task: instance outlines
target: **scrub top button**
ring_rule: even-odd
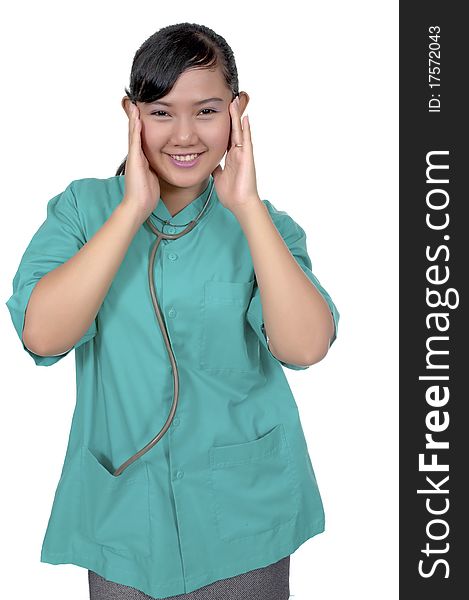
[[[176,475],[177,479],[182,479],[184,475],[184,472],[180,470],[181,471],[177,471]]]
[[[168,256],[169,259],[173,261],[177,259],[178,258],[177,254],[173,253],[170,253]]]
[[[176,314],[176,310],[173,308],[171,308],[168,313],[169,317],[174,318]]]
[[[169,228],[168,226],[167,232],[170,234],[174,234],[176,231],[175,227],[170,226]]]

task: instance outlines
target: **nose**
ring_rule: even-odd
[[[173,128],[173,136],[175,144],[186,145],[193,145],[198,138],[197,129],[195,124],[191,117],[179,119],[175,124]]]

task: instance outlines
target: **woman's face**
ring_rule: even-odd
[[[152,104],[137,102],[142,124],[141,138],[142,148],[152,168],[162,180],[171,186],[190,188],[205,181],[222,160],[228,148],[231,129],[231,118],[229,108],[232,101],[232,96],[218,67],[216,70],[200,69],[191,69],[182,73],[170,93]],[[175,165],[169,155],[197,154],[201,154],[196,164],[188,169]],[[249,99],[243,91],[240,95],[240,113],[244,110]],[[123,98],[124,108],[128,115],[129,99]]]

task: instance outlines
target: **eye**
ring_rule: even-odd
[[[167,115],[166,111],[160,110],[149,113],[156,116],[162,116],[158,113],[163,113],[166,115]],[[211,113],[214,113],[219,112],[213,109],[208,108],[202,109],[201,112],[206,111],[210,111],[209,113],[205,113],[205,115],[207,115]]]

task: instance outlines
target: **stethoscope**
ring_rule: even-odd
[[[212,178],[211,188],[207,199],[203,207],[195,219],[186,224],[181,226],[186,227],[181,233],[175,234],[168,234],[160,232],[151,221],[150,217],[145,221],[157,237],[151,251],[148,269],[148,274],[151,297],[153,305],[161,332],[167,349],[173,373],[173,402],[169,414],[165,423],[160,431],[149,443],[119,466],[113,475],[118,476],[130,465],[157,444],[169,428],[174,417],[177,407],[179,395],[179,376],[176,362],[165,324],[157,300],[154,279],[154,268],[155,256],[162,239],[177,239],[190,232],[196,225],[205,211],[211,198],[214,188],[214,179]],[[165,225],[169,223],[169,221],[155,217]]]

